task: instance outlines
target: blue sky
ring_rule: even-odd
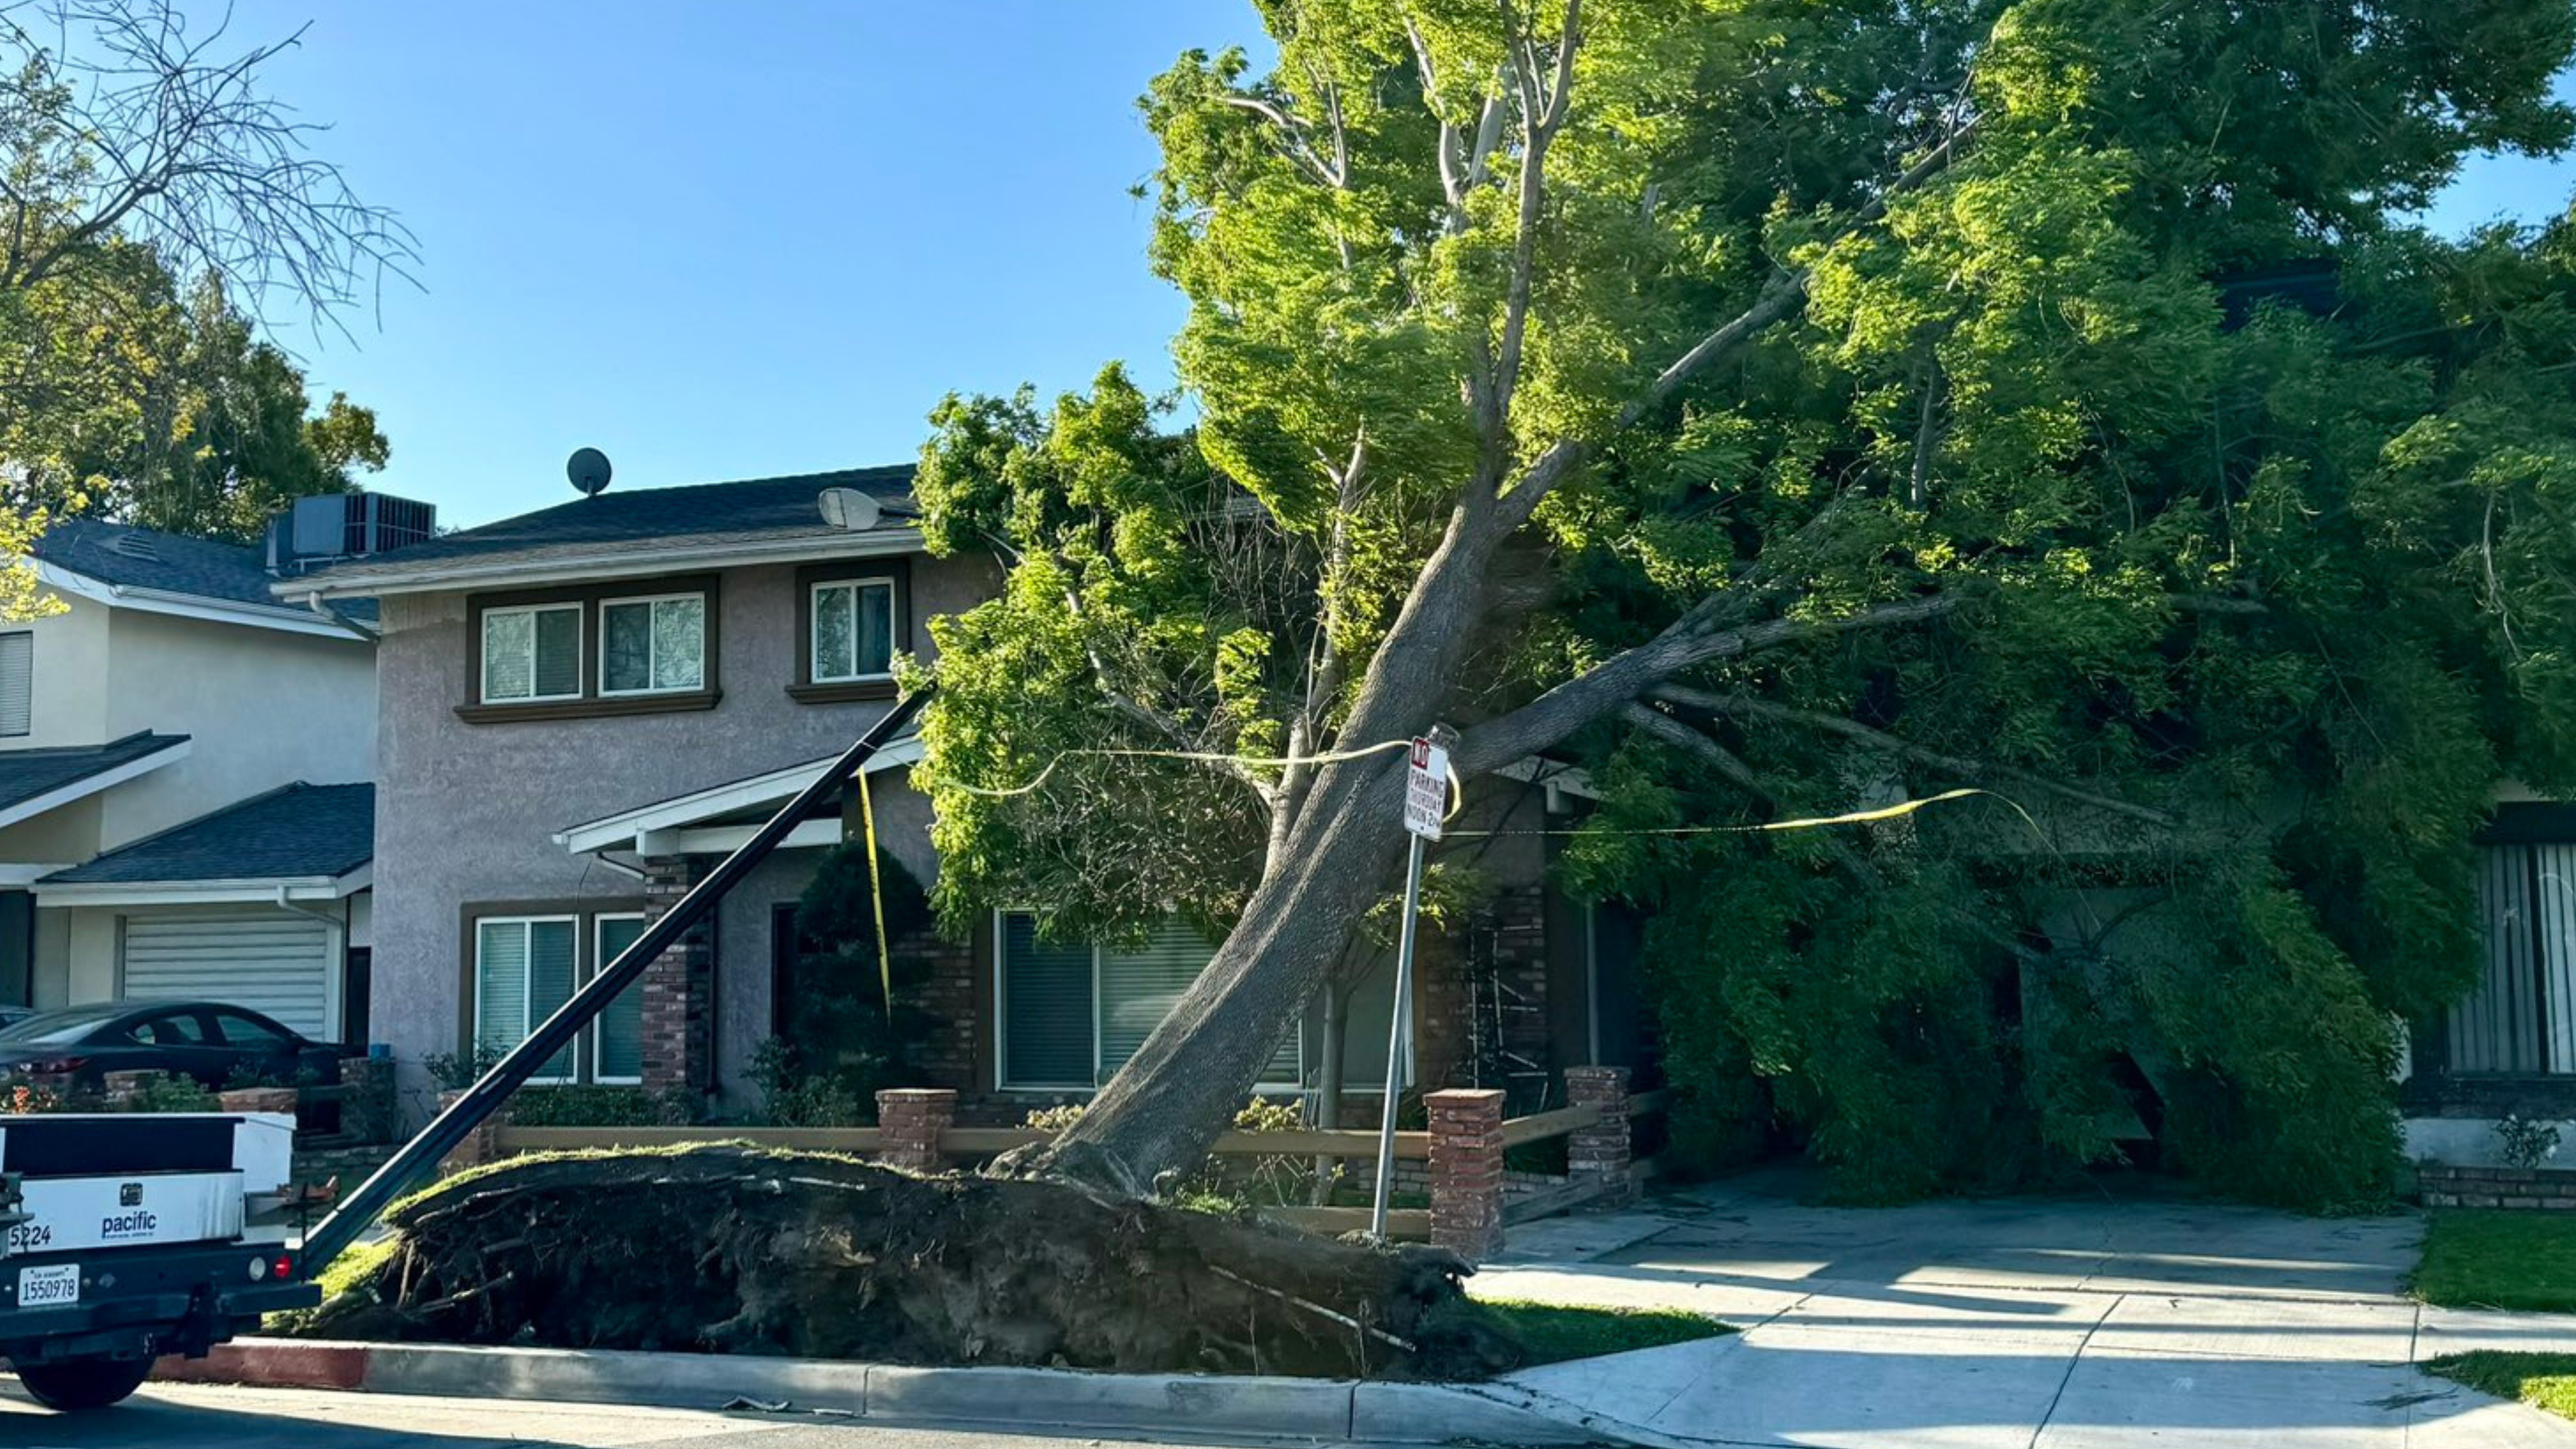
[[[236,35],[266,40],[312,18],[304,46],[276,63],[270,88],[333,130],[318,147],[419,233],[423,291],[389,287],[378,319],[355,318],[356,343],[284,329],[320,397],[335,387],[378,409],[394,462],[371,486],[438,503],[444,522],[470,524],[571,498],[561,464],[578,445],[606,450],[622,489],[909,460],[925,434],[924,414],[946,391],[1002,391],[1031,380],[1046,394],[1083,384],[1105,359],[1124,358],[1149,386],[1167,385],[1179,300],[1144,270],[1150,209],[1127,194],[1155,161],[1132,99],[1183,47],[1259,42],[1252,6],[1232,0],[951,0],[938,4],[538,0],[320,6],[313,0],[239,0]],[[2576,170],[2509,158],[2477,163],[2433,217],[2448,229],[2507,213],[2533,219],[2565,206]]]

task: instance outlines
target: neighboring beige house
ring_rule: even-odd
[[[0,628],[0,1001],[49,1007],[127,996],[205,996],[259,1009],[318,1039],[363,1033],[376,700],[373,633],[367,619],[278,601],[264,551],[92,520],[68,520],[46,531],[30,560],[62,611]],[[363,506],[336,496],[311,502],[336,523]]]

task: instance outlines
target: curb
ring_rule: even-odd
[[[1573,1423],[1528,1406],[1459,1387],[1274,1377],[1117,1374],[1026,1368],[945,1368],[770,1357],[245,1338],[216,1347],[206,1360],[163,1359],[154,1376],[158,1381],[715,1409],[744,1398],[888,1422],[958,1422],[1031,1429],[1095,1429],[1202,1434],[1218,1432],[1288,1439],[1429,1443],[1478,1438],[1538,1446],[1602,1443],[1605,1426]]]

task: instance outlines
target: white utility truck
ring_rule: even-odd
[[[158,1355],[205,1356],[213,1345],[257,1326],[261,1314],[318,1303],[318,1290],[300,1272],[300,1255],[281,1242],[255,1242],[244,1236],[251,1200],[278,1195],[289,1183],[295,1119],[279,1113],[112,1114],[15,1114],[0,1118],[0,1351],[32,1398],[59,1410],[97,1408],[123,1400],[144,1381]]]

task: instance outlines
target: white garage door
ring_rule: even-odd
[[[234,1004],[261,1012],[312,1038],[329,1039],[325,1019],[329,966],[329,927],[319,920],[280,912],[198,916],[132,916],[124,921],[123,994],[131,998],[183,998]]]

